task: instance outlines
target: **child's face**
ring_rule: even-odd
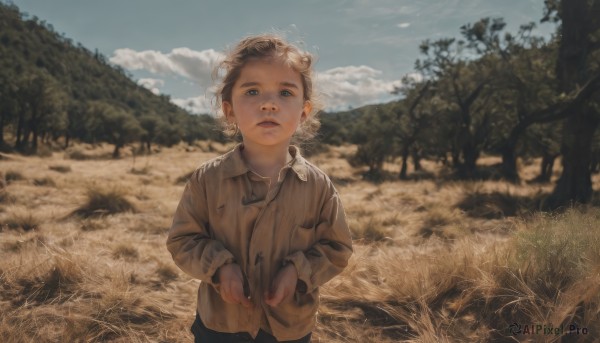
[[[264,59],[247,62],[242,69],[239,78],[235,83],[232,90],[231,102],[223,101],[223,110],[229,122],[237,124],[242,136],[245,145],[253,144],[263,146],[289,145],[292,136],[300,123],[305,120],[311,109],[310,102],[304,100],[303,88],[300,74],[277,59]]]

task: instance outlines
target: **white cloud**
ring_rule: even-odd
[[[395,88],[402,85],[402,80],[386,81],[381,79],[381,71],[362,65],[364,66],[351,66],[339,67],[316,73],[316,86],[318,90],[323,96],[326,110],[332,111],[358,107],[369,104],[375,103],[386,102],[399,96],[390,94]],[[175,98],[171,101],[181,107],[193,113],[210,113],[214,115],[214,107],[212,103],[214,88],[212,87],[206,91],[206,95],[202,95],[197,97],[183,98]]]
[[[213,107],[212,103],[209,97],[202,95],[202,96],[186,98],[186,99],[179,98],[175,98],[171,99],[171,102],[188,111],[192,113],[199,114],[214,114]]]
[[[391,92],[397,87],[403,85],[401,80],[388,81],[381,79],[382,72],[367,66],[350,66],[333,68],[317,74],[317,84],[325,99],[325,106],[327,110],[343,110],[349,107],[359,107],[363,105],[388,101],[397,96],[391,95]]]
[[[130,70],[145,70],[158,75],[178,75],[192,80],[202,88],[206,88],[210,86],[212,82],[212,71],[214,67],[221,59],[223,55],[215,50],[211,49],[200,51],[192,50],[186,47],[173,49],[169,54],[153,50],[137,51],[127,48],[119,49],[115,50],[109,61],[113,63]]]
[[[173,97],[171,102],[193,113],[213,113],[212,96],[214,89],[212,77],[212,71],[215,65],[223,58],[222,54],[211,49],[200,51],[195,51],[188,48],[177,48],[168,53],[150,50],[142,51],[137,51],[130,49],[117,49],[109,61],[130,70],[144,70],[155,74],[169,76],[182,76],[184,83],[192,82],[199,86],[197,97],[181,98]],[[398,96],[390,95],[395,87],[400,87],[403,83],[399,80],[382,80],[382,72],[367,65],[338,67],[317,73],[316,84],[319,90],[324,96],[326,110],[344,110],[350,107],[354,108],[369,104],[388,101]],[[139,79],[140,84],[157,94],[160,92],[158,88],[164,85],[164,80],[152,78]]]
[[[153,93],[157,95],[161,93],[158,87],[160,87],[164,85],[164,80],[160,79],[148,78],[142,78],[138,80],[138,84],[148,89]]]
[[[403,23],[397,24],[397,27],[400,28],[408,28],[411,24],[407,22]]]

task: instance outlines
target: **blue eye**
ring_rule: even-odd
[[[245,92],[247,93],[244,94],[249,95],[258,95],[258,91],[254,89],[251,89]]]
[[[283,96],[292,96],[293,94],[288,90],[283,90],[279,93]]]

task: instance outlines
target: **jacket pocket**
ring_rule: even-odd
[[[290,252],[301,251],[306,251],[315,243],[316,239],[315,227],[307,227],[296,225],[290,237]]]

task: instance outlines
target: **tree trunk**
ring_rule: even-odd
[[[121,145],[117,143],[116,145],[115,143],[115,148],[114,148],[112,156],[114,159],[118,159],[120,156],[120,151]]]
[[[554,163],[557,156],[559,155],[553,154],[544,154],[541,161],[540,170],[540,174],[533,181],[537,182],[545,183],[550,181],[552,177]]]
[[[407,166],[409,154],[409,151],[407,147],[406,146],[403,148],[402,155],[402,161],[401,170],[399,176],[400,179],[402,180],[406,180],[407,178]]]
[[[421,160],[420,149],[416,148],[411,150],[411,157],[413,161],[415,171],[419,171],[422,170],[422,167],[420,163]]]
[[[586,203],[590,201],[592,194],[592,186],[590,169],[592,137],[600,119],[599,114],[584,104],[576,107],[566,120],[564,126],[563,142],[561,147],[563,171],[553,192],[544,204],[545,208],[552,209],[571,204],[575,202]],[[561,0],[561,7],[562,25],[561,40],[557,65],[557,74],[559,82],[560,91],[568,94],[588,81],[589,75],[589,60],[592,35],[600,26],[595,11],[600,4],[598,1],[592,2],[585,0]]]
[[[40,120],[42,120],[42,117],[39,111],[39,106],[32,106],[31,117],[28,124],[29,131],[32,135],[31,150],[32,154],[37,152],[39,130],[38,126]]]
[[[0,117],[0,149],[2,149],[5,147],[4,130],[4,115],[3,115],[1,116]]]
[[[517,160],[516,149],[518,141],[521,135],[532,122],[528,121],[519,121],[517,125],[513,127],[508,138],[507,139],[502,148],[502,165],[501,169],[502,171],[503,177],[512,182],[518,182],[520,178],[518,173],[517,166]]]
[[[502,149],[502,164],[501,169],[503,177],[507,180],[511,182],[519,182],[519,175],[517,169],[516,157],[514,144],[507,143]]]
[[[591,160],[591,147],[593,136],[599,121],[595,113],[580,113],[570,116],[565,124],[565,134],[563,140],[562,153],[563,157],[562,161],[563,171],[553,192],[545,203],[545,208],[552,209],[571,204],[574,202],[581,203],[586,203],[590,201],[593,191],[592,187],[590,166]]]
[[[21,111],[18,118],[16,134],[15,149],[20,150],[22,149],[22,144],[23,146],[22,140],[24,121],[24,115]]]
[[[453,168],[458,169],[461,163],[460,162],[460,154],[459,150],[455,147],[453,147],[451,153],[451,164]]]
[[[600,172],[600,151],[598,150],[596,150],[592,152],[592,157],[590,166],[590,170],[592,174],[594,174]]]
[[[31,151],[32,153],[36,153],[37,152],[38,142],[38,135],[37,128],[34,128],[32,131],[32,138]]]
[[[472,141],[470,141],[463,146],[463,162],[459,170],[461,177],[469,179],[474,177],[476,173],[476,163],[479,157],[479,153],[473,145]]]
[[[25,126],[23,137],[21,141],[21,151],[26,151],[29,147],[29,141],[30,139],[31,131],[28,126]]]

